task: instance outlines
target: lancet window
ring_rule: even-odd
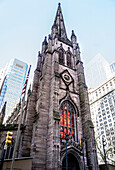
[[[75,131],[74,127],[75,128],[74,122],[75,116],[75,111],[73,105],[68,101],[64,101],[66,102],[62,103],[60,110],[60,134],[62,139],[66,138],[65,137],[65,134],[72,135],[74,138]]]
[[[67,56],[67,66],[72,67],[71,59],[71,55],[68,51]]]
[[[64,53],[63,49],[60,49],[59,52],[59,62],[60,64],[64,64]]]

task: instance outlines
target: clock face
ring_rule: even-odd
[[[69,74],[68,73],[64,73],[62,76],[63,78],[66,82],[70,82],[71,80],[71,78]]]
[[[69,81],[70,80],[70,76],[69,75],[65,73],[64,76],[63,76],[66,81]]]
[[[68,71],[69,70],[66,70],[61,73],[61,77],[64,82],[66,86],[68,86],[73,82],[73,78],[72,77]]]

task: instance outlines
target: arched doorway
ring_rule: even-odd
[[[80,170],[79,164],[78,161],[73,154],[68,154],[67,156],[68,160],[67,158],[68,162],[68,170]],[[66,157],[64,157],[62,164],[62,170],[66,170]]]

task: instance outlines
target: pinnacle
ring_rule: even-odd
[[[61,6],[61,3],[58,3],[58,6]]]

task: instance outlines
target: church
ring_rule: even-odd
[[[73,30],[72,29],[71,39],[68,39],[67,35],[60,3],[59,3],[55,19],[48,38],[46,36],[42,44],[42,50],[38,54],[38,59],[37,66],[34,73],[34,77],[32,91],[28,96],[28,99],[24,109],[22,124],[24,127],[23,133],[21,133],[19,145],[19,149],[17,157],[32,157],[32,170],[64,170],[66,169],[71,170],[99,170],[98,166],[96,148],[96,144],[94,136],[94,128],[91,119],[88,97],[87,87],[85,82],[85,78],[83,64],[81,60],[80,53],[80,48],[78,43],[77,38]],[[10,123],[14,122],[14,117]]]

